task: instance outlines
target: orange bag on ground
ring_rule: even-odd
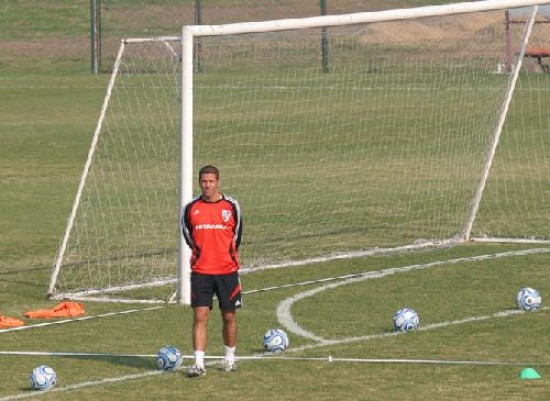
[[[28,318],[39,318],[46,319],[50,318],[67,317],[75,317],[80,316],[85,314],[85,312],[83,304],[75,302],[62,302],[53,308],[26,312],[24,315]]]
[[[0,315],[0,329],[7,328],[23,326],[24,322],[21,320],[15,318],[3,316],[4,315]]]

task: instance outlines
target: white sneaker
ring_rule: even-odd
[[[199,377],[206,375],[206,372],[204,368],[196,365],[193,365],[188,369],[187,376],[188,377],[190,378]]]
[[[225,372],[233,372],[237,370],[237,367],[235,363],[224,359],[224,360],[221,361],[221,370]]]

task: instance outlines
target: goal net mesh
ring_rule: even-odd
[[[525,24],[504,25],[504,10],[489,12],[326,28],[327,47],[322,46],[320,29],[197,38],[193,82],[194,171],[207,164],[215,164],[221,171],[222,191],[240,201],[245,221],[241,256],[245,268],[258,268],[367,253],[372,250],[440,242],[459,238],[469,217],[513,72],[518,61]],[[167,299],[172,292],[177,258],[178,216],[178,148],[180,97],[180,43],[160,40],[125,45],[94,155],[54,288],[62,293],[146,283],[170,283],[153,290],[133,290],[132,297]],[[550,239],[549,135],[550,117],[549,77],[535,59],[525,57],[470,237],[492,237]],[[535,24],[532,36],[539,46],[550,45],[545,24]],[[506,59],[511,45],[513,58]]]

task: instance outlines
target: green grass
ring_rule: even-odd
[[[378,399],[384,394],[418,401],[432,395],[442,400],[463,399],[545,399],[544,379],[549,369],[536,364],[548,364],[548,346],[544,339],[548,328],[547,311],[489,319],[396,336],[314,348],[297,353],[292,350],[313,343],[292,334],[288,356],[310,358],[333,356],[337,358],[385,358],[518,362],[519,366],[467,366],[350,363],[338,362],[269,360],[241,362],[237,373],[231,377],[210,368],[207,377],[194,381],[187,380],[181,372],[160,375],[155,372],[153,359],[145,357],[43,357],[1,356],[1,373],[15,378],[2,386],[2,396],[24,394],[27,390],[27,374],[35,364],[44,363],[54,366],[60,378],[58,388],[136,374],[141,377],[118,382],[90,384],[87,388],[68,390],[51,394],[52,399],[111,399],[116,396],[125,399],[168,399],[183,391],[188,399],[215,399],[218,392],[225,391],[245,399],[297,399],[305,397]],[[526,283],[537,282],[543,294],[549,290],[547,272],[548,254],[449,265],[338,287],[297,302],[292,311],[297,322],[317,335],[334,340],[390,332],[392,311],[405,303],[420,310],[422,325],[457,319],[486,316],[514,307],[513,299],[516,288]],[[170,305],[157,310],[2,334],[2,350],[151,354],[163,343],[176,344],[189,354],[190,310]],[[454,258],[466,255],[499,252],[503,247],[462,247],[430,253],[415,253],[398,257],[381,257],[366,261],[353,260],[300,268],[289,279],[288,272],[274,271],[242,276],[245,290],[259,289],[269,285],[296,283],[313,279]],[[262,331],[276,325],[275,306],[285,298],[315,287],[319,284],[245,295],[245,308],[240,311],[240,355],[252,355],[260,352]],[[541,373],[543,381],[527,382],[516,379],[523,362],[529,363]],[[210,330],[210,354],[219,354],[219,320],[216,312],[212,318]],[[89,303],[86,307],[89,316],[125,309],[120,306]],[[34,300],[19,306],[28,308],[46,304]]]
[[[45,400],[167,400],[171,399],[214,400],[225,398],[248,400],[345,400],[349,399],[464,400],[547,400],[550,357],[548,311],[499,317],[493,315],[514,308],[515,292],[527,284],[541,290],[544,303],[550,291],[549,253],[444,264],[356,282],[321,291],[296,302],[290,310],[296,322],[317,336],[337,340],[366,336],[363,340],[315,346],[313,340],[290,333],[291,346],[286,356],[306,358],[292,362],[274,358],[240,362],[237,374],[227,375],[210,368],[207,376],[199,380],[186,380],[183,370],[168,375],[156,371],[152,357],[54,356],[0,355],[0,399],[34,398],[28,382],[29,370],[42,363],[55,367],[59,380],[56,391],[40,396]],[[108,75],[91,76],[85,48],[75,56],[57,48],[46,57],[11,52],[0,60],[0,289],[0,314],[24,319],[28,327],[42,322],[22,318],[25,311],[54,306],[55,302],[45,300],[50,270],[72,203],[104,95]],[[164,344],[176,344],[186,355],[191,353],[190,335],[192,314],[189,308],[171,305],[152,310],[0,333],[0,351],[34,351],[152,355]],[[240,325],[238,355],[255,355],[260,352],[263,331],[279,325],[276,307],[283,301],[342,279],[305,284],[305,282],[526,248],[522,246],[477,244],[432,251],[327,262],[295,268],[269,270],[242,275],[244,292],[279,286],[283,288],[245,294],[245,306],[239,313]],[[46,37],[56,40],[80,36],[87,28],[87,1],[69,2],[6,1],[0,10],[0,35],[20,43]],[[397,336],[375,337],[391,331],[391,315],[403,305],[418,310],[422,326],[477,317],[486,318]],[[516,362],[518,366],[489,366],[310,361],[306,359],[331,356],[338,358],[386,358]],[[259,240],[251,237],[255,222],[266,221],[267,212],[253,209],[253,201],[245,209],[247,246],[268,246],[274,235]],[[526,210],[532,201],[518,188],[507,188],[507,200],[518,200],[518,210],[529,211],[531,226],[546,218],[548,210]],[[147,306],[85,302],[86,314],[90,317]],[[527,157],[521,165],[506,152],[506,162],[496,166],[501,174],[520,169],[528,177],[539,173]],[[215,307],[210,323],[208,355],[221,354],[219,313]],[[497,227],[507,217],[496,214],[493,206],[504,199],[490,196],[485,216]],[[297,97],[294,103],[279,102],[280,110],[266,110],[300,117],[298,105],[307,99]],[[542,380],[522,381],[516,377],[523,366],[533,366],[542,374]],[[392,203],[392,192],[382,174],[376,189],[390,191],[373,199],[381,204]],[[207,130],[211,119],[231,122],[232,109],[205,115],[202,123]],[[373,161],[385,147],[382,135],[366,152]],[[215,134],[230,146],[237,136],[222,126]],[[418,190],[419,195],[441,183],[428,174]],[[308,181],[289,173],[287,187],[300,189]],[[341,103],[325,119],[337,121],[350,104]],[[414,168],[402,148],[394,163]],[[537,118],[549,105],[543,96],[537,109],[528,110]],[[253,146],[244,150],[252,156],[243,162],[248,169],[256,165]],[[525,149],[542,149],[549,139],[542,137],[539,143],[523,144]],[[236,191],[242,180],[228,178],[223,184]],[[264,183],[276,180],[278,172],[265,170]],[[326,182],[337,189],[340,184],[338,173]],[[328,152],[351,152],[358,149],[334,147]],[[218,83],[216,74],[204,75],[214,87]],[[259,128],[252,124],[236,127],[253,132]],[[538,77],[538,86],[548,85],[547,77]],[[427,148],[425,164],[436,148]],[[251,180],[254,170],[239,173]],[[278,94],[272,93],[265,98],[276,102]],[[505,143],[506,149],[513,149],[517,143]],[[450,213],[456,205],[450,203],[445,210]],[[339,190],[326,194],[338,198]],[[335,241],[341,239],[341,233],[333,233]],[[320,246],[315,238],[305,241]],[[228,171],[243,167],[235,163]],[[529,185],[546,185],[544,180]],[[385,112],[380,101],[378,113]]]
[[[70,208],[87,151],[104,92],[105,78],[88,76],[84,77],[69,77],[61,80],[20,76],[17,80],[0,79],[2,97],[6,100],[2,113],[2,146],[0,150],[0,189],[3,206],[0,210],[0,253],[6,258],[5,262],[21,266],[30,263],[23,260],[35,257],[40,260],[49,253],[51,259],[53,250],[60,238],[64,221]]]
[[[74,35],[81,31],[85,32],[89,30],[89,4],[84,0],[64,0],[53,2],[46,2],[35,0],[5,0],[1,6],[0,27],[0,33],[4,38],[19,39],[28,39],[32,38],[56,35]]]

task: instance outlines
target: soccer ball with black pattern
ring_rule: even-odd
[[[183,358],[181,353],[179,349],[173,346],[164,346],[158,351],[156,360],[158,368],[165,371],[172,371],[178,368],[182,363]]]
[[[285,351],[289,345],[289,341],[288,336],[286,332],[280,329],[270,329],[264,334],[263,339],[263,343],[264,351],[271,353],[279,353]]]
[[[537,311],[540,309],[542,300],[539,292],[535,289],[528,287],[520,289],[517,295],[516,300],[517,307],[522,310],[530,312],[533,311]]]
[[[42,365],[37,367],[36,367],[31,371],[30,376],[31,387],[37,390],[44,391],[49,390],[55,386],[57,379],[56,372],[50,367],[46,365]]]
[[[393,319],[394,331],[399,332],[406,332],[414,330],[418,328],[419,324],[419,320],[418,315],[413,309],[408,308],[404,308],[397,311],[394,315]]]

